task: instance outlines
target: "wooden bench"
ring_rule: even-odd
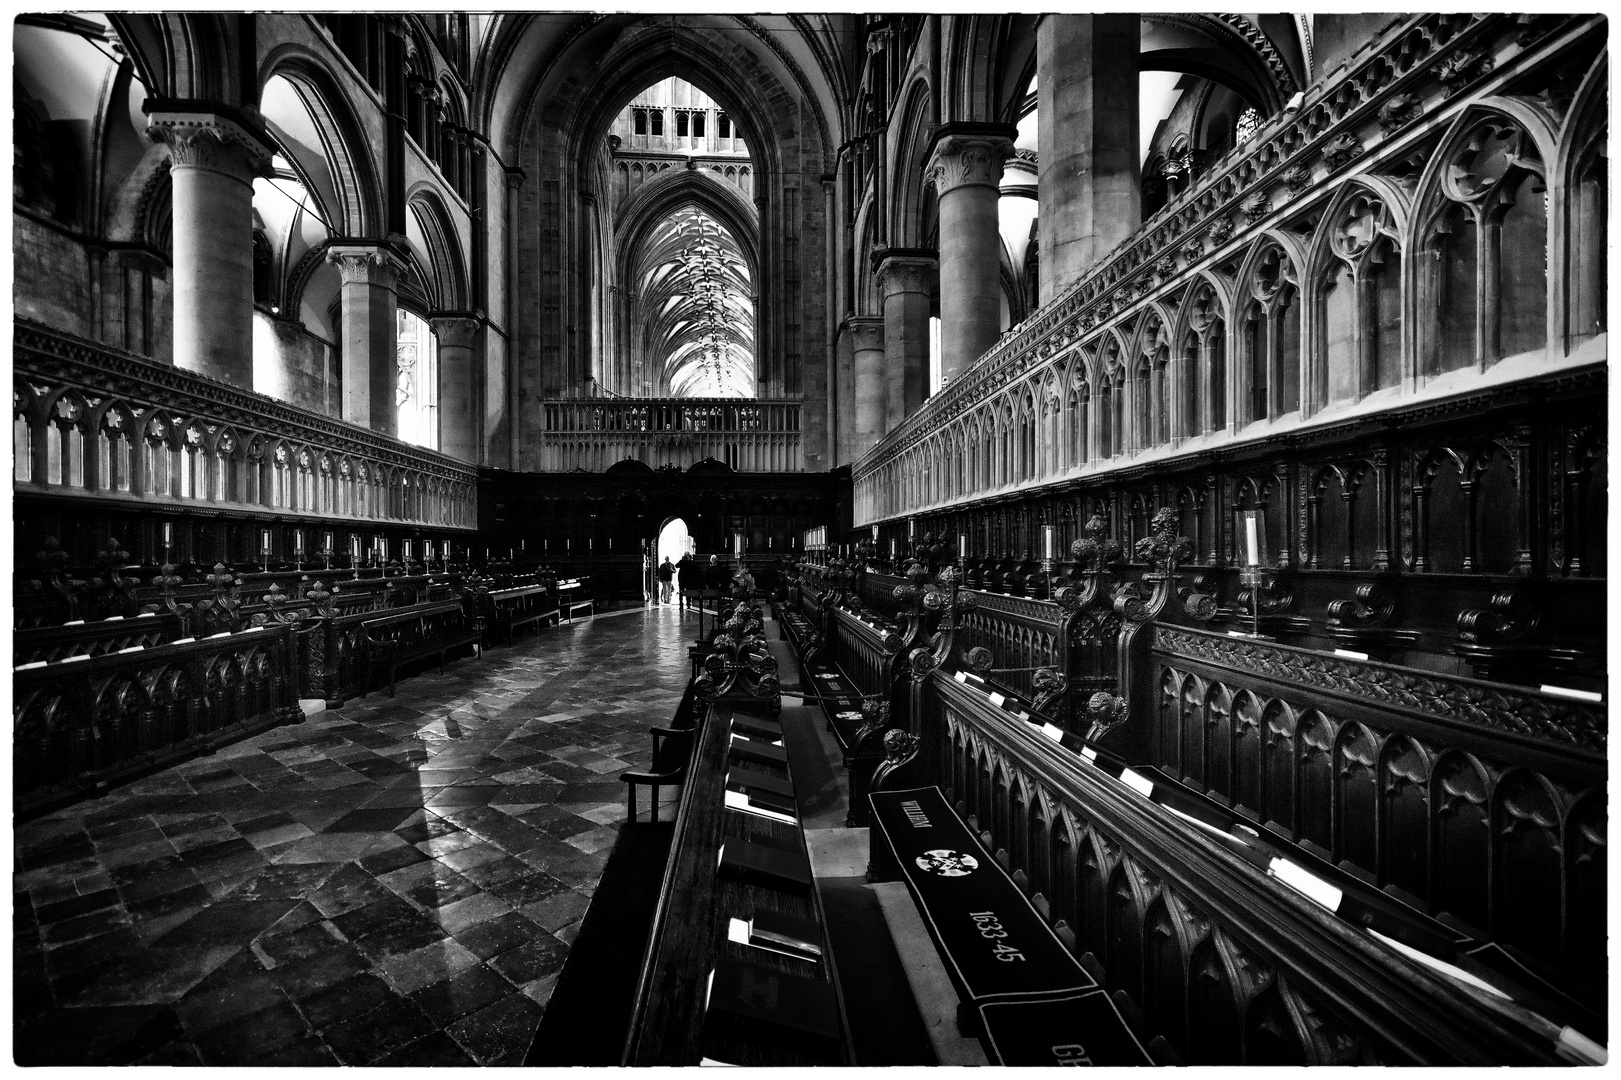
[[[938,786],[871,794],[871,877],[876,880],[904,880],[959,995],[958,1026],[964,1035],[979,1038],[991,1062],[1003,1065],[1146,1065],[1155,1063],[1100,981],[1076,959],[1021,889],[950,806]]]
[[[166,612],[143,614],[131,617],[115,617],[91,622],[82,620],[58,625],[17,628],[13,637],[13,665],[21,665],[40,661],[55,662],[77,654],[95,657],[116,653],[138,645],[151,648],[182,636],[182,625],[175,615]]]
[[[383,667],[388,670],[388,696],[394,697],[397,671],[400,665],[437,655],[441,674],[444,670],[445,653],[471,644],[478,655],[482,656],[482,630],[469,624],[463,604],[459,601],[444,601],[439,603],[419,605],[364,622],[368,675],[361,696],[370,691],[372,673]]]
[[[744,880],[716,870],[721,846],[746,842],[777,848],[808,861],[804,834],[800,827],[725,807],[726,776],[744,761],[728,754],[733,710],[721,704],[696,721],[692,749],[674,828],[675,834],[641,970],[622,1065],[692,1066],[706,1059],[749,1067],[851,1065],[848,1029],[840,1007],[840,1042],[814,1046],[772,1027],[708,1022],[706,1003],[710,971],[721,961],[746,961],[759,970],[833,984],[836,993],[835,963],[824,934],[821,943],[824,961],[815,962],[740,944],[728,936],[731,919],[748,920],[761,908],[825,924],[818,890],[795,891]],[[789,769],[754,762],[746,767],[785,780]]]
[[[594,597],[588,591],[590,584],[590,578],[560,580],[557,586],[558,598],[557,607],[563,618],[571,623],[579,609],[588,609],[594,615]]]
[[[492,626],[505,628],[509,643],[513,641],[519,628],[530,625],[543,626],[549,623],[554,625],[560,620],[560,611],[552,590],[546,586],[537,584],[493,591],[487,594]],[[554,598],[548,603],[549,596]]]

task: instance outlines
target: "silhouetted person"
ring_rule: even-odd
[[[701,587],[701,576],[698,563],[693,559],[689,550],[675,566],[679,595],[679,607],[685,609],[687,595]]]

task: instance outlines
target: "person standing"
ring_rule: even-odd
[[[697,564],[693,559],[690,549],[675,566],[675,570],[677,577],[679,607],[684,610],[688,596],[695,590],[700,587],[699,576],[696,572]]]
[[[660,604],[666,604],[670,602],[672,583],[675,569],[667,554],[657,569],[657,575],[660,585]]]

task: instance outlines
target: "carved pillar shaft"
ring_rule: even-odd
[[[884,320],[876,317],[853,317],[847,322],[853,345],[855,388],[855,429],[854,450],[857,455],[865,452],[883,436],[887,394],[884,379]]]
[[[1044,16],[1037,32],[1039,158],[1038,162],[1040,301],[1046,303],[1092,267],[1104,254],[1130,235],[1141,221],[1140,164],[1138,124],[1140,20],[1136,14],[1080,15],[1065,14]]]
[[[478,420],[478,391],[482,366],[480,359],[480,322],[474,318],[458,316],[441,316],[433,319],[431,324],[436,337],[439,363],[438,382],[439,413],[438,422],[440,451],[465,462],[478,464],[481,441]]]
[[[935,262],[931,254],[891,251],[878,262],[877,278],[884,309],[885,405],[884,432],[892,430],[923,403],[928,391],[930,295]]]
[[[146,132],[149,138],[167,145],[171,155],[173,271],[173,358],[176,366],[249,390],[253,388],[253,334],[252,179],[267,167],[272,153],[259,137],[231,120],[212,113],[153,112]]]
[[[339,268],[341,280],[341,339],[343,419],[390,436],[397,434],[396,386],[398,381],[396,279],[403,266],[388,249],[375,245],[338,245],[328,249],[327,259]]]
[[[1015,129],[1002,125],[953,123],[940,128],[926,174],[938,194],[942,379],[954,378],[994,345],[1001,332],[1000,236],[998,230],[999,183],[1004,159],[1012,152]]]

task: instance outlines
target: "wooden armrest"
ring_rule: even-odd
[[[636,770],[626,771],[620,774],[620,779],[628,784],[658,785],[667,785],[681,781],[687,766],[683,764],[679,767],[663,772],[656,772]]]

